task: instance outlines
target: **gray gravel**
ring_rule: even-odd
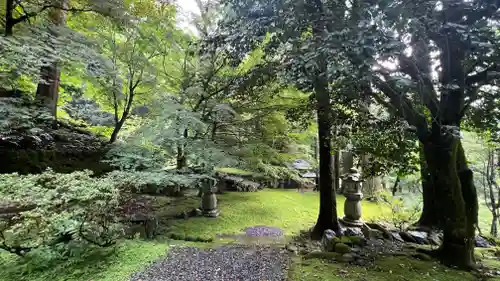
[[[271,237],[279,237],[284,235],[284,233],[282,229],[276,227],[262,226],[253,226],[255,227],[250,227],[245,230],[245,234],[248,236]]]
[[[286,280],[286,274],[288,263],[288,255],[285,250],[270,246],[227,245],[212,249],[202,249],[191,247],[174,247],[169,250],[168,254],[165,258],[158,260],[152,264],[143,272],[134,274],[130,280],[133,281],[260,281],[264,280],[269,281],[282,281]]]

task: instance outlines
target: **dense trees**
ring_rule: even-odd
[[[422,145],[425,162],[424,209],[420,223],[427,226],[442,228],[444,232],[444,243],[438,252],[444,262],[464,267],[470,267],[474,265],[473,245],[478,206],[476,190],[459,135],[460,129],[464,116],[470,108],[474,108],[476,99],[491,98],[491,89],[485,86],[495,84],[497,76],[495,27],[490,20],[495,18],[499,5],[494,1],[439,1],[380,3],[375,5],[370,1],[353,1],[350,6],[334,1],[280,1],[243,3],[235,0],[226,2],[228,9],[228,26],[238,26],[238,32],[229,36],[240,42],[238,51],[243,51],[268,33],[275,39],[269,45],[269,58],[280,60],[286,66],[285,75],[292,78],[305,90],[312,90],[316,98],[319,114],[330,116],[325,106],[331,104],[329,94],[334,84],[351,85],[351,90],[362,100],[370,99],[385,107],[393,115],[405,121],[415,133]],[[328,143],[330,136],[321,132],[329,130],[330,126],[320,115],[318,119],[323,164],[330,162]],[[324,165],[323,175],[330,179],[329,165]],[[328,220],[331,228],[336,218],[329,215]],[[323,189],[327,197],[331,197],[328,186]]]
[[[487,134],[492,143],[498,142],[500,117],[497,81],[499,77],[498,54],[498,1],[384,1],[356,0],[348,2],[309,0],[244,1],[240,0],[198,1],[200,14],[193,19],[198,35],[188,34],[176,26],[177,11],[170,1],[7,1],[2,4],[4,36],[0,37],[0,81],[5,91],[19,91],[45,105],[53,116],[57,116],[58,104],[73,98],[72,91],[95,101],[101,109],[113,115],[113,126],[108,131],[109,143],[114,144],[112,152],[120,151],[119,161],[128,162],[132,154],[140,164],[124,163],[126,169],[158,169],[173,165],[179,170],[198,165],[209,175],[216,166],[225,164],[246,167],[274,178],[298,176],[286,166],[296,158],[312,158],[316,138],[318,142],[320,206],[313,236],[319,239],[326,229],[340,230],[335,199],[339,186],[341,149],[361,159],[364,177],[373,177],[395,170],[398,179],[421,168],[424,207],[418,226],[444,230],[444,243],[436,253],[446,263],[466,268],[474,267],[473,247],[478,215],[478,198],[474,179],[460,135],[463,126]],[[493,152],[488,158],[484,185],[494,219],[499,217]],[[119,138],[127,140],[124,144],[116,145]]]

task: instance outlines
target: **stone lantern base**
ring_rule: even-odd
[[[360,227],[365,223],[361,219],[362,212],[361,211],[361,201],[363,197],[362,193],[358,192],[359,193],[349,193],[345,194],[346,199],[344,205],[344,212],[345,216],[340,220],[347,226],[356,227]]]
[[[345,225],[345,226],[352,227],[362,227],[364,224],[364,222],[360,220],[353,220],[347,217],[345,217],[340,219],[341,223]]]
[[[206,211],[206,210],[203,211],[203,215],[206,217],[210,217],[214,218],[219,216],[220,215],[220,211],[217,209],[213,209],[215,210],[210,210]]]
[[[201,207],[203,215],[207,217],[217,217],[221,213],[220,212],[217,208],[217,203],[216,194],[210,191],[209,192],[205,192],[202,197]]]

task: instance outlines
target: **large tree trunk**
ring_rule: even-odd
[[[11,36],[13,35],[14,17],[13,19],[14,0],[6,0],[5,22],[5,26],[4,35],[7,36]]]
[[[473,268],[475,264],[474,253],[475,226],[477,223],[478,207],[476,190],[473,181],[472,171],[468,168],[464,151],[460,140],[450,138],[445,140],[443,136],[434,137],[433,147],[429,147],[429,152],[433,150],[433,154],[426,154],[427,163],[431,178],[435,184],[435,199],[439,198],[440,204],[436,204],[437,208],[436,216],[438,216],[443,229],[443,243],[438,252],[439,256],[443,263],[467,269]]]
[[[37,88],[36,95],[36,99],[42,102],[42,104],[48,108],[53,116],[57,118],[57,109],[58,95],[60,72],[59,62],[55,61],[51,61],[49,65],[41,67],[40,81]],[[66,20],[66,13],[63,9],[52,8],[49,13],[49,19],[52,24],[56,26],[52,33],[53,36],[57,37],[58,35],[57,27],[65,24]],[[61,0],[60,3],[61,7],[68,9],[68,0]]]
[[[435,186],[433,182],[433,178],[431,176],[428,168],[427,161],[433,161],[434,154],[432,143],[427,143],[425,144],[419,143],[420,153],[420,170],[422,183],[423,203],[423,208],[421,216],[416,225],[420,228],[427,230],[439,228],[439,220],[438,215],[439,213],[437,203],[438,201],[435,194]]]
[[[331,229],[338,232],[339,226],[336,208],[336,192],[333,185],[333,172],[331,151],[332,149],[331,142],[330,109],[330,100],[326,80],[318,78],[315,84],[315,91],[317,106],[318,129],[319,151],[319,181],[320,203],[318,219],[312,233],[312,239],[320,239],[326,229]]]

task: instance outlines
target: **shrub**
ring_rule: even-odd
[[[420,202],[407,202],[402,198],[396,198],[388,192],[384,192],[379,195],[383,203],[389,206],[391,210],[391,214],[390,218],[380,218],[381,220],[385,220],[394,225],[398,230],[402,231],[409,227],[413,223],[419,218],[421,210]]]
[[[159,170],[155,171],[113,171],[106,176],[113,181],[120,190],[129,191],[136,193],[159,194],[163,194],[171,196],[180,195],[185,190],[189,188],[199,188],[198,184],[200,180],[207,177],[206,175],[188,174],[179,174],[172,172]]]
[[[110,178],[91,178],[91,171],[82,171],[69,174],[58,174],[50,171],[35,175],[0,174],[0,197],[4,202],[0,204],[0,248],[22,256],[33,249],[56,245],[74,240],[83,241],[104,247],[114,244],[115,239],[124,234],[117,213],[123,198],[119,190]]]

